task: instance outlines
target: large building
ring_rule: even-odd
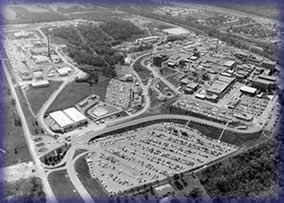
[[[150,37],[141,38],[136,40],[136,43],[153,43],[160,39],[160,37],[158,36],[148,36]]]
[[[223,95],[229,88],[233,83],[235,80],[235,78],[228,77],[224,76],[218,76],[218,79],[214,81],[212,85],[207,89],[207,93],[214,94],[218,96],[219,97]]]
[[[27,38],[30,36],[30,33],[23,31],[18,32],[14,33],[14,35],[16,39]]]
[[[153,65],[158,66],[156,67],[161,67],[163,62],[167,60],[168,60],[169,57],[166,55],[156,55],[154,56],[153,57]]]
[[[87,123],[87,119],[86,116],[85,116],[79,111],[74,107],[69,107],[71,108],[68,108],[62,111],[73,121],[73,126],[79,126]]]
[[[45,56],[41,55],[37,55],[39,56],[33,56],[34,61],[36,64],[40,64],[49,63],[49,58]]]
[[[258,79],[252,80],[252,87],[254,87],[261,90],[265,91],[267,90],[271,90],[276,88],[276,82],[274,82],[260,78],[256,78]]]
[[[45,47],[36,47],[30,50],[30,51],[32,55],[46,55],[47,53],[47,48]]]
[[[36,81],[32,82],[32,86],[33,88],[48,87],[50,84],[48,80],[38,80],[40,81]]]
[[[257,90],[256,88],[250,87],[245,85],[241,87],[240,90],[242,93],[247,94],[253,96],[256,94]]]
[[[53,112],[49,114],[49,116],[58,126],[61,130],[66,131],[67,131],[73,127],[72,124],[73,126],[73,121],[62,111],[55,111],[57,112]]]
[[[65,132],[69,131],[86,124],[88,123],[86,116],[85,116],[74,107],[70,107],[62,111],[59,111],[53,112],[49,114],[49,118],[53,121],[49,122],[52,124],[51,128],[54,129],[59,129],[64,132]]]

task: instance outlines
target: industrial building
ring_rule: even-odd
[[[228,60],[230,61],[226,61],[224,64],[224,66],[231,69],[235,67],[236,67],[236,62],[233,60]]]
[[[223,95],[226,91],[232,84],[235,80],[235,78],[228,77],[224,76],[218,76],[218,79],[214,81],[212,85],[207,89],[207,93],[212,94],[214,94],[218,96],[219,97]]]
[[[241,87],[240,90],[241,92],[249,95],[254,96],[256,94],[257,90],[256,88],[250,87],[245,85]]]
[[[60,130],[64,132],[70,131],[74,129],[83,125],[86,125],[88,122],[86,116],[85,116],[74,107],[70,107],[62,111],[59,111],[53,112],[49,114],[49,118],[51,119],[50,123],[52,124],[51,129],[56,130]]]
[[[258,78],[254,80],[252,80],[252,87],[254,87],[261,90],[265,91],[267,90],[271,90],[276,88],[276,82],[274,82],[267,80],[259,78]]]
[[[57,112],[53,112],[49,114],[49,116],[58,126],[60,128],[64,131],[66,131],[72,128],[73,121],[63,112],[61,111],[55,111]]]
[[[32,82],[32,86],[33,88],[48,87],[50,84],[48,80],[42,80],[38,81]]]
[[[156,66],[161,67],[163,62],[167,60],[168,60],[169,57],[166,55],[155,55],[153,58],[153,65]]]
[[[60,76],[66,76],[71,72],[71,68],[66,66],[67,67],[62,67],[57,69],[57,73],[58,72]]]
[[[273,71],[274,69],[275,71],[276,66],[276,62],[268,61],[269,60],[264,60],[262,63],[262,67],[267,68]]]
[[[18,32],[14,33],[14,36],[16,39],[27,38],[30,36],[30,33],[23,31]]]
[[[73,121],[73,126],[78,126],[83,125],[87,123],[87,119],[86,116],[85,116],[74,107],[69,107],[71,108],[68,108],[62,111]]]
[[[197,83],[191,82],[193,83],[189,83],[185,86],[188,88],[192,89],[193,91],[197,91],[199,87],[199,84]]]
[[[44,71],[35,71],[34,70],[33,75],[36,81],[37,80],[43,80],[44,77],[43,72]]]
[[[33,59],[36,64],[40,64],[49,63],[49,58],[45,56],[41,55],[37,55],[39,56],[33,56]]]
[[[36,47],[30,50],[30,51],[32,55],[46,55],[47,53],[47,48],[45,47]]]
[[[136,43],[151,43],[155,42],[161,38],[158,36],[151,36],[149,37],[141,38],[136,40]]]

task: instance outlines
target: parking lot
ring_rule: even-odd
[[[132,83],[124,82],[122,82],[118,80],[112,79],[114,80],[111,80],[108,86],[105,101],[108,103],[116,106],[122,108],[127,109],[130,103],[130,98]]]
[[[227,123],[228,121],[232,121],[237,120],[234,118],[233,111],[231,110],[222,108],[208,104],[209,103],[195,101],[189,98],[189,97],[185,97],[176,101],[172,106],[175,108],[184,110],[189,113],[194,115],[198,115],[207,117],[209,119],[217,120],[220,122]]]
[[[175,174],[187,171],[203,165],[236,151],[238,147],[211,139],[203,135],[197,130],[190,128],[186,128],[182,125],[171,123],[164,123],[160,124],[156,124],[122,133],[109,136],[95,140],[91,143],[96,149],[96,153],[90,154],[86,157],[92,177],[98,179],[101,184],[106,191],[111,194],[115,194],[140,185],[155,181],[159,181]]]
[[[258,98],[251,97],[243,95],[240,100],[239,104],[237,105],[236,110],[244,113],[259,117],[259,115],[260,117],[266,108],[269,102],[269,100],[268,99]]]

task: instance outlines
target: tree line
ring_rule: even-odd
[[[208,194],[213,198],[248,198],[255,197],[263,192],[268,190],[272,187],[278,185],[279,169],[279,144],[277,139],[271,139],[259,145],[252,148],[247,151],[236,156],[228,159],[220,163],[211,166],[203,170],[197,174],[199,176],[201,184],[203,184]]]

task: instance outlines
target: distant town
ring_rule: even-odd
[[[269,8],[265,14],[261,15],[253,10],[228,7],[153,1],[152,4],[102,5],[56,4],[22,4],[8,5],[5,9],[5,23],[1,35],[1,62],[4,72],[2,86],[6,116],[4,126],[6,130],[0,158],[5,176],[0,180],[8,187],[4,192],[4,199],[38,199],[44,201],[76,200],[80,202],[94,202],[98,199],[114,199],[170,201],[175,198],[277,198],[279,193],[278,182],[278,131],[280,119],[280,67],[278,57],[280,30],[279,21],[272,16],[277,14],[277,8]]]

